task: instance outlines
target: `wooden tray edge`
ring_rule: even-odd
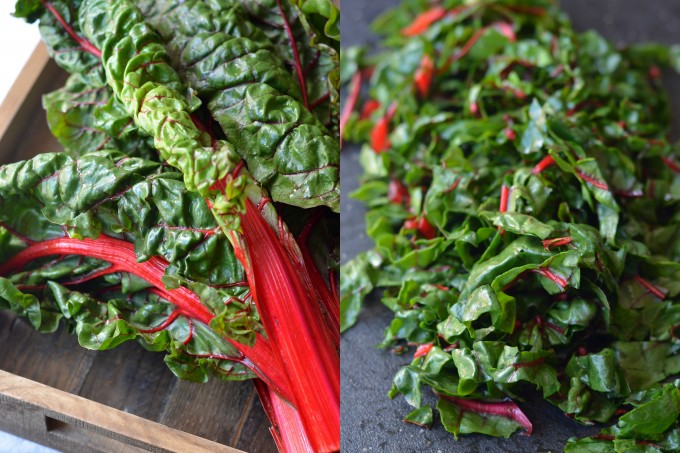
[[[138,451],[216,453],[243,453],[242,451],[213,442],[86,399],[0,370],[0,412],[12,413],[21,412],[20,416],[3,418],[0,422],[0,427],[7,431],[38,442],[53,448],[65,448],[69,451],[90,451],[96,446],[107,452],[119,450],[131,451],[130,446]]]

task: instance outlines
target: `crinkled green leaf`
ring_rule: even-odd
[[[279,58],[282,52],[272,51],[272,44],[251,26],[247,27],[247,15],[270,14],[274,7],[279,21],[283,20],[277,3],[252,5],[247,13],[237,4],[211,9],[193,1],[186,4],[155,6],[147,12],[151,24],[155,25],[169,51],[165,58],[173,63],[182,79],[202,97],[207,99],[208,108],[237,153],[247,162],[249,171],[271,194],[274,200],[302,207],[326,205],[337,211],[339,200],[339,149],[337,140],[305,106],[298,81]],[[135,45],[119,41],[121,34],[117,30],[109,39],[110,45],[119,49],[110,62],[105,51],[104,58],[108,67],[119,66],[112,77],[121,79],[131,73],[124,63],[115,64],[124,47]],[[287,35],[276,27],[276,37],[290,45]],[[164,50],[160,47],[153,51],[145,49],[154,60]],[[184,24],[179,33],[168,25],[180,22]],[[142,39],[153,39],[160,45],[160,37],[152,38],[148,29]],[[187,121],[181,134],[186,135],[192,130]],[[307,94],[322,97],[328,93],[327,86],[323,93],[311,92]],[[146,28],[139,16],[137,29]],[[161,79],[142,75],[158,84]],[[158,125],[148,124],[144,129],[156,129]],[[305,46],[306,51],[316,52],[311,46]],[[327,68],[321,71],[326,81]],[[128,50],[129,58],[133,58],[135,53]],[[216,19],[206,21],[205,15]],[[153,102],[149,107],[157,109]],[[312,86],[319,86],[318,80]]]

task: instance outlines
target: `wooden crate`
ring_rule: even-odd
[[[35,332],[27,321],[0,310],[0,429],[66,452],[132,452],[136,451],[211,452],[237,452],[268,453],[277,451],[268,430],[270,425],[251,382],[223,382],[214,380],[206,384],[197,384],[179,380],[167,369],[160,354],[146,351],[138,343],[130,342],[110,351],[88,351],[79,346],[75,337],[61,327],[57,333],[48,335]],[[41,43],[35,51],[0,109],[0,164],[15,161],[43,152],[60,150],[60,146],[48,131],[40,96],[63,85],[67,75],[49,59],[45,48]]]

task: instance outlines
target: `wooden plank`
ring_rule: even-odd
[[[253,452],[275,452],[276,450],[268,430],[271,425],[264,412],[251,382],[221,382],[216,380],[205,384],[199,384],[180,380],[168,399],[165,410],[158,422],[183,431],[195,433],[200,436],[216,440],[222,443]],[[253,429],[256,429],[255,436],[249,437]],[[195,411],[196,406],[205,410]],[[215,400],[221,403],[214,405]],[[235,411],[236,406],[241,410]]]
[[[0,370],[0,410],[6,413],[18,412],[21,416],[13,417],[14,425],[10,427],[14,433],[21,435],[27,431],[40,442],[53,447],[75,452],[83,451],[120,452],[136,451],[173,452],[237,453],[242,451],[212,442],[106,406],[29,380]]]
[[[235,432],[233,437],[226,443],[229,445],[254,453],[273,453],[277,452],[272,436],[269,430],[272,425],[266,416],[258,397],[255,392],[252,398],[250,408],[245,408],[243,414],[242,418],[239,422],[241,428]]]
[[[0,319],[5,320],[0,323],[0,327],[6,336],[1,343],[2,352],[0,356],[0,369],[12,373],[17,374],[49,386],[68,392],[77,393],[89,371],[96,352],[85,350],[79,346],[77,340],[73,335],[69,335],[63,328],[54,334],[42,334],[35,331],[25,319],[15,319],[16,315],[0,311]]]
[[[123,344],[110,351],[103,351],[96,353],[91,367],[84,380],[82,388],[78,391],[78,395],[98,402],[155,421],[159,421],[169,397],[175,390],[178,380],[163,362],[163,354],[146,351],[135,341],[128,344]],[[213,436],[210,440],[217,441]]]

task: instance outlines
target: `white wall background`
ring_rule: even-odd
[[[4,99],[12,85],[40,39],[37,23],[32,24],[28,24],[21,19],[14,18],[11,14],[14,10],[14,6],[15,2],[10,0],[0,0],[0,61],[2,65],[0,68],[0,104]]]

